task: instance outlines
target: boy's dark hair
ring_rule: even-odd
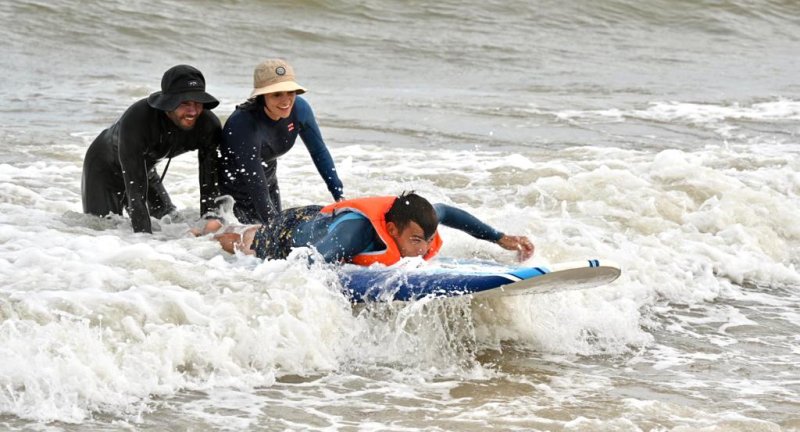
[[[385,215],[386,222],[393,222],[401,231],[412,221],[418,224],[422,229],[426,239],[430,239],[436,231],[438,224],[438,218],[435,210],[430,202],[415,193],[411,192],[405,192],[395,199],[394,203]]]

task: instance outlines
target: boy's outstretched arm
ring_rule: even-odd
[[[469,213],[463,210],[444,204],[438,203],[433,205],[440,223],[446,226],[460,230],[476,238],[484,240],[491,241],[508,250],[514,250],[518,252],[518,260],[523,261],[528,259],[534,254],[534,246],[530,240],[524,236],[510,236],[498,231]]]

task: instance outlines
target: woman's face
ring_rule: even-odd
[[[288,117],[292,110],[296,96],[296,91],[290,91],[288,92],[283,92],[269,93],[264,95],[265,105],[265,111],[269,118],[273,120],[277,120]]]

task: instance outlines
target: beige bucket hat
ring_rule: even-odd
[[[251,93],[250,98],[265,94],[286,91],[295,91],[299,94],[305,93],[307,90],[295,82],[295,74],[293,69],[285,60],[279,59],[268,59],[257,65],[254,71],[254,88]]]

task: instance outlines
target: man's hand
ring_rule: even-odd
[[[526,260],[533,256],[534,250],[534,245],[526,236],[515,236],[503,235],[497,243],[497,244],[507,250],[516,250],[518,253],[518,260],[521,262]]]

